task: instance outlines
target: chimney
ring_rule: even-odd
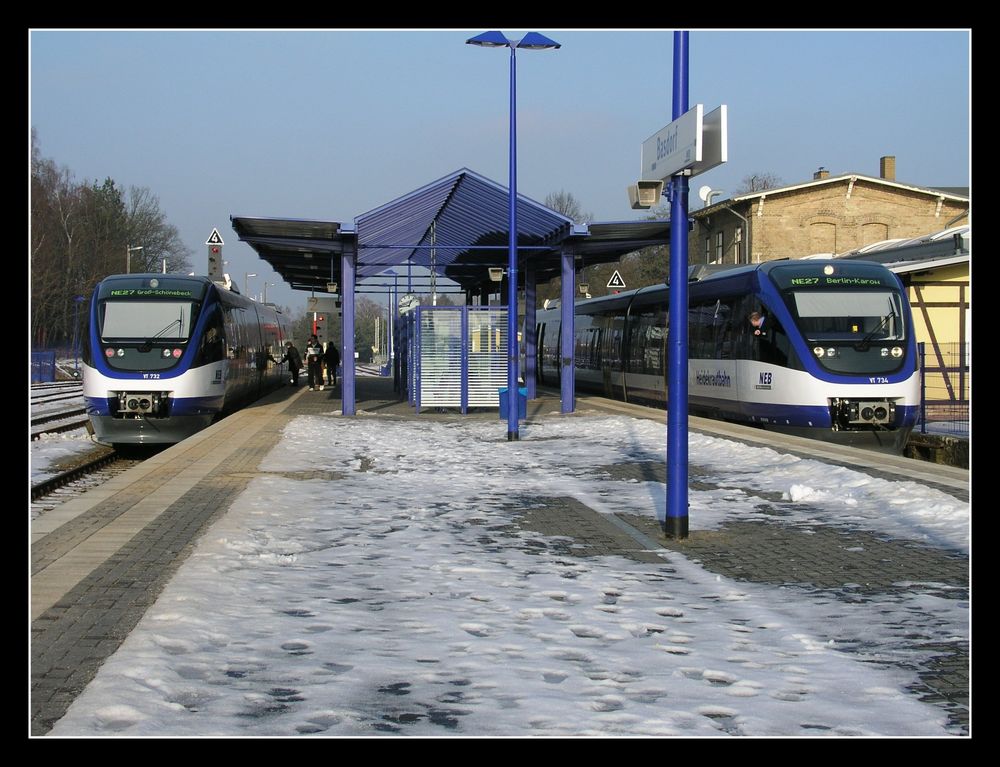
[[[813,175],[814,180],[824,179],[829,177],[829,171],[825,167],[821,166]]]
[[[880,178],[889,181],[895,181],[895,156],[884,156],[880,158]]]

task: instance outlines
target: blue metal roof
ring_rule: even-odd
[[[509,194],[507,189],[467,169],[462,169],[356,218],[359,276],[372,276],[391,265],[406,263],[428,267],[433,263],[447,271],[451,264],[473,264],[481,267],[487,260],[494,265],[507,263]],[[573,222],[566,217],[522,195],[517,196],[518,248],[556,247],[571,232]]]
[[[231,216],[234,231],[295,289],[325,291],[328,282],[341,282],[341,253],[356,251],[358,279],[376,276],[390,267],[409,263],[430,269],[472,291],[489,282],[488,268],[508,265],[509,189],[465,167],[355,218],[355,230],[345,230],[339,222]],[[582,266],[610,261],[639,248],[669,242],[669,221],[610,222],[576,227],[569,218],[521,194],[517,199],[518,252],[521,260],[534,262],[539,283],[560,274],[560,250],[571,250]]]

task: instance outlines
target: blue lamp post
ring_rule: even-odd
[[[517,338],[517,285],[518,281],[517,248],[516,177],[516,49],[520,48],[532,50],[557,49],[562,45],[538,33],[530,32],[519,40],[508,39],[501,31],[490,31],[466,40],[467,44],[489,47],[506,47],[510,49],[509,169],[509,243],[508,266],[508,400],[507,405],[508,441],[519,440],[519,393],[518,389],[519,353]]]
[[[77,295],[74,299],[75,305],[74,338],[75,371],[76,377],[79,377],[79,363],[81,340],[79,330],[79,315],[81,303],[85,301],[85,297],[81,295]]]

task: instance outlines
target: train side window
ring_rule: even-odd
[[[713,320],[714,352],[712,356],[718,359],[730,359],[734,357],[733,346],[732,320],[733,314],[733,300],[725,301],[720,300],[716,305]]]
[[[216,310],[214,314],[209,318],[202,338],[200,347],[196,355],[194,365],[197,366],[219,361],[225,358],[225,337],[222,320],[220,313]]]
[[[688,312],[689,358],[715,358],[714,326],[717,302],[699,304],[690,306]]]
[[[766,333],[759,336],[754,335],[747,330],[747,334],[751,341],[751,358],[757,361],[802,370],[802,366],[795,352],[788,335],[778,318],[771,312],[767,306],[758,306],[754,309],[766,317],[765,326]],[[751,327],[747,317],[744,323],[747,327]]]

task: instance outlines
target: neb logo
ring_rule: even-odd
[[[759,377],[759,384],[764,385],[770,385],[772,382],[772,372],[760,372]]]

